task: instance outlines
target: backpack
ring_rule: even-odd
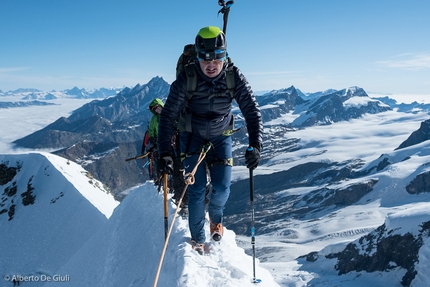
[[[186,74],[186,85],[187,89],[185,107],[187,107],[187,101],[191,100],[192,96],[196,93],[197,83],[198,78],[196,75],[197,72],[195,68],[194,64],[196,60],[197,53],[194,44],[188,44],[184,46],[184,50],[180,57],[179,57],[176,69],[176,76],[178,76],[184,69]],[[232,99],[234,98],[235,84],[234,63],[232,62],[230,57],[227,58],[228,64],[226,71],[226,79],[227,89],[224,93],[229,93]],[[191,114],[183,111],[180,115],[178,122],[178,128],[183,131],[191,132]],[[234,130],[234,126],[233,117],[228,130]],[[206,94],[210,93],[203,93]]]
[[[185,66],[189,64],[194,62],[197,56],[197,53],[194,44],[188,44],[184,46],[183,52],[180,56],[177,62],[176,73],[176,78],[181,73]]]

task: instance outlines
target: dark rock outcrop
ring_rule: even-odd
[[[418,253],[423,243],[422,237],[429,237],[430,220],[429,222],[423,222],[419,234],[415,236],[408,232],[404,234],[395,234],[394,230],[387,230],[385,224],[381,226],[374,231],[347,245],[345,249],[338,253],[326,255],[327,258],[337,258],[337,263],[335,267],[339,275],[345,274],[352,271],[364,271],[368,272],[383,271],[387,271],[399,267],[403,268],[407,271],[401,280],[402,286],[409,286],[416,275],[415,265],[418,260]],[[314,262],[315,253],[310,257]]]
[[[425,120],[427,121],[422,122],[419,129],[415,131],[402,143],[400,145],[396,150],[397,150],[417,144],[425,141],[430,139],[430,120]]]
[[[415,177],[406,187],[406,191],[410,194],[415,194],[426,193],[430,192],[430,172],[424,172]]]

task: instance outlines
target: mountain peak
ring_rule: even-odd
[[[8,232],[2,232],[0,239],[1,246],[9,246],[2,249],[0,259],[0,268],[4,274],[37,274],[42,270],[48,274],[53,274],[71,258],[84,244],[91,237],[106,223],[118,203],[108,191],[103,188],[103,184],[95,179],[79,165],[66,159],[47,153],[28,153],[30,154],[0,155],[1,185],[4,189],[0,206],[0,228]]]
[[[70,282],[63,282],[67,286],[152,286],[156,275],[161,252],[164,245],[163,196],[152,183],[148,182],[142,186],[133,188],[120,205],[84,170],[76,164],[53,155],[52,154],[0,155],[1,171],[10,170],[7,177],[2,177],[1,184],[10,187],[2,202],[2,206],[8,206],[14,213],[13,219],[8,220],[10,212],[0,213],[0,229],[8,231],[1,234],[0,243],[8,248],[2,248],[0,259],[0,267],[4,275],[32,275],[36,278],[53,276],[53,274],[67,274],[70,278]],[[220,281],[227,287],[240,286],[253,286],[250,280],[253,268],[251,257],[236,245],[234,232],[226,228],[221,246],[207,242],[209,249],[207,256],[201,256],[192,250],[189,240],[188,220],[177,217],[170,236],[168,248],[164,258],[157,286],[218,286]],[[278,286],[268,271],[260,267],[257,261],[256,270],[262,281],[271,286]],[[34,200],[28,205],[21,204],[21,195],[30,191]],[[169,203],[168,218],[172,220],[174,213],[174,205]],[[200,266],[211,266],[211,268],[197,268]],[[205,229],[209,236],[209,225]]]
[[[345,95],[348,96],[357,96],[361,97],[364,96],[368,97],[367,93],[361,88],[357,86],[353,86],[348,88],[345,90]]]
[[[151,84],[156,83],[163,82],[167,83],[162,77],[156,76],[152,78],[148,83],[148,85]]]

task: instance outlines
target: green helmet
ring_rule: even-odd
[[[162,100],[158,98],[155,98],[154,101],[153,99],[149,105],[149,108],[152,113],[154,108],[155,107],[158,105],[161,105],[159,106],[164,107],[164,104]]]
[[[224,59],[226,56],[226,51],[227,47],[226,38],[224,34],[218,27],[214,26],[208,26],[201,29],[198,33],[195,40],[195,44],[197,53],[197,57],[200,59],[207,60]]]

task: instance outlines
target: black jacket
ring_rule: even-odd
[[[211,79],[204,75],[200,68],[200,64],[195,64],[198,77],[196,92],[189,101],[187,100],[186,91],[187,88],[185,71],[183,71],[171,85],[169,95],[161,114],[159,126],[158,142],[159,154],[162,155],[169,154],[171,150],[171,137],[176,128],[176,122],[186,103],[188,105],[187,110],[192,113],[192,133],[210,141],[211,138],[221,135],[229,125],[232,117],[231,109],[232,105],[232,99],[230,94],[224,92],[227,90],[225,65],[221,73],[215,78]],[[252,90],[245,77],[237,67],[233,67],[235,75],[235,84],[234,97],[246,121],[249,137],[249,144],[256,145],[261,145],[262,141],[263,126],[260,111]],[[211,93],[211,96],[198,94],[199,92],[206,93]]]

